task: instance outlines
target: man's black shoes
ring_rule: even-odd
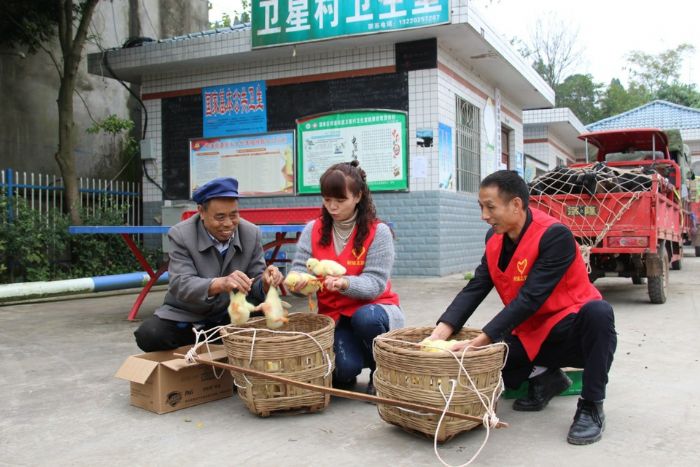
[[[348,380],[341,380],[337,379],[334,374],[332,382],[332,387],[336,389],[346,390],[350,390],[354,389],[357,383],[357,378],[353,377]]]
[[[365,391],[367,395],[376,396],[376,389],[372,381],[370,381],[367,386]]]
[[[373,380],[374,370],[371,370],[369,377],[369,380],[365,391],[367,395],[376,396],[376,389],[373,383]]]
[[[572,382],[563,371],[557,368],[548,368],[545,372],[535,377],[529,379],[528,394],[525,398],[516,399],[513,405],[513,409],[517,411],[539,411],[545,408],[551,399],[555,396],[568,389]]]
[[[603,402],[594,402],[582,399],[579,399],[576,412],[566,440],[571,444],[578,445],[585,445],[594,443],[600,440],[605,426],[605,416],[603,410]]]

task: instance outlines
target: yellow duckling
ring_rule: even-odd
[[[306,284],[299,291],[295,291],[295,293],[299,293],[308,297],[309,312],[315,312],[316,306],[314,299],[312,295],[322,288],[322,281],[316,277],[310,274],[302,272],[302,273],[291,271],[284,280],[284,285],[291,290],[294,290],[299,282],[306,279]]]
[[[281,300],[278,291],[276,287],[271,286],[267,292],[265,301],[256,307],[255,310],[262,310],[266,318],[266,324],[268,328],[275,329],[284,325],[288,320],[288,315],[287,308],[291,308],[290,304]]]
[[[230,302],[228,310],[231,320],[231,324],[236,325],[241,325],[248,321],[250,314],[256,307],[247,301],[244,293],[239,291],[234,294],[233,291],[230,295]]]
[[[447,351],[451,350],[452,346],[463,341],[455,340],[449,340],[449,341],[437,339],[431,340],[430,338],[426,338],[420,342],[421,350],[427,352],[436,352]]]
[[[332,260],[325,259],[319,260],[313,257],[308,259],[306,264],[308,271],[317,276],[342,276],[347,272],[346,268]]]
[[[306,284],[303,288],[296,292],[307,296],[316,292],[323,287],[321,280],[311,274],[292,271],[288,273],[284,281],[284,285],[293,291],[297,285],[301,280],[306,280]]]

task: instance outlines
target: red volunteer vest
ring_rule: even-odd
[[[600,293],[589,281],[586,267],[581,254],[577,252],[574,260],[549,297],[535,313],[513,330],[512,334],[518,336],[531,361],[535,358],[548,334],[555,325],[568,314],[577,313],[586,302],[603,298]],[[503,244],[503,234],[493,234],[486,245],[486,257],[490,275],[498,293],[505,306],[515,299],[520,289],[527,279],[528,274],[538,257],[540,240],[547,228],[558,221],[539,210],[530,207],[532,222],[520,240],[512,257],[505,271],[499,269],[498,264]]]
[[[358,229],[355,229],[341,253],[336,256],[333,241],[327,246],[320,246],[322,221],[319,217],[315,222],[312,232],[312,256],[318,259],[328,259],[336,261],[347,269],[346,275],[353,276],[361,274],[364,268],[367,253],[376,233],[377,222],[370,226],[370,230],[359,252],[353,249],[353,243]],[[330,316],[337,322],[341,315],[351,317],[357,309],[366,304],[388,304],[399,305],[398,295],[391,290],[391,282],[388,280],[386,288],[379,296],[372,300],[360,300],[345,296],[340,293],[321,290],[317,293],[318,307],[320,313]]]

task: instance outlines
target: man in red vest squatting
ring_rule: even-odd
[[[583,367],[583,386],[577,409],[567,437],[569,443],[577,445],[591,444],[601,439],[605,420],[603,405],[608,375],[617,341],[612,308],[589,281],[585,264],[570,230],[553,218],[534,208],[528,208],[528,188],[525,182],[515,171],[500,170],[486,177],[480,184],[479,201],[483,219],[491,226],[486,236],[485,252],[472,280],[455,298],[440,318],[430,338],[445,339],[462,327],[495,285],[505,307],[483,328],[483,332],[471,341],[454,345],[452,351],[461,351],[465,346],[477,347],[503,340],[510,348],[502,374],[507,388],[516,388],[529,377],[529,389],[526,397],[515,400],[513,409],[519,411],[539,411],[545,408],[551,398],[568,388],[572,382],[559,368],[568,366]]]

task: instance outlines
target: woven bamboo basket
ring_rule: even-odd
[[[374,340],[374,354],[377,366],[374,375],[374,383],[378,396],[431,406],[443,409],[446,401],[440,390],[448,397],[452,387],[450,380],[456,380],[460,371],[459,364],[450,352],[426,352],[411,343],[417,343],[430,336],[434,327],[395,329]],[[442,443],[460,433],[478,427],[481,423],[446,416],[436,434],[440,415],[415,413],[391,406],[380,404],[378,410],[381,418],[410,432],[416,432],[432,437],[436,436],[438,441]],[[494,346],[489,348],[467,352],[463,360],[463,365],[480,393],[491,399],[500,381],[500,372],[505,356],[505,346]],[[464,386],[457,384],[448,410],[482,418],[486,409],[462,371],[460,381]],[[464,328],[454,338],[460,340],[475,338],[480,331],[476,329]]]
[[[263,318],[235,328],[229,327],[222,329],[221,334],[230,364],[241,367],[250,368],[294,380],[327,387],[331,387],[334,358],[333,348],[334,322],[332,318],[322,315],[307,313],[291,313],[289,317],[289,322],[274,331],[293,331],[307,334],[287,334],[277,333],[267,329]],[[295,410],[313,412],[323,410],[330,403],[330,395],[232,371],[237,388],[237,392],[252,413],[265,417],[274,412]],[[251,329],[242,332],[241,328]]]

